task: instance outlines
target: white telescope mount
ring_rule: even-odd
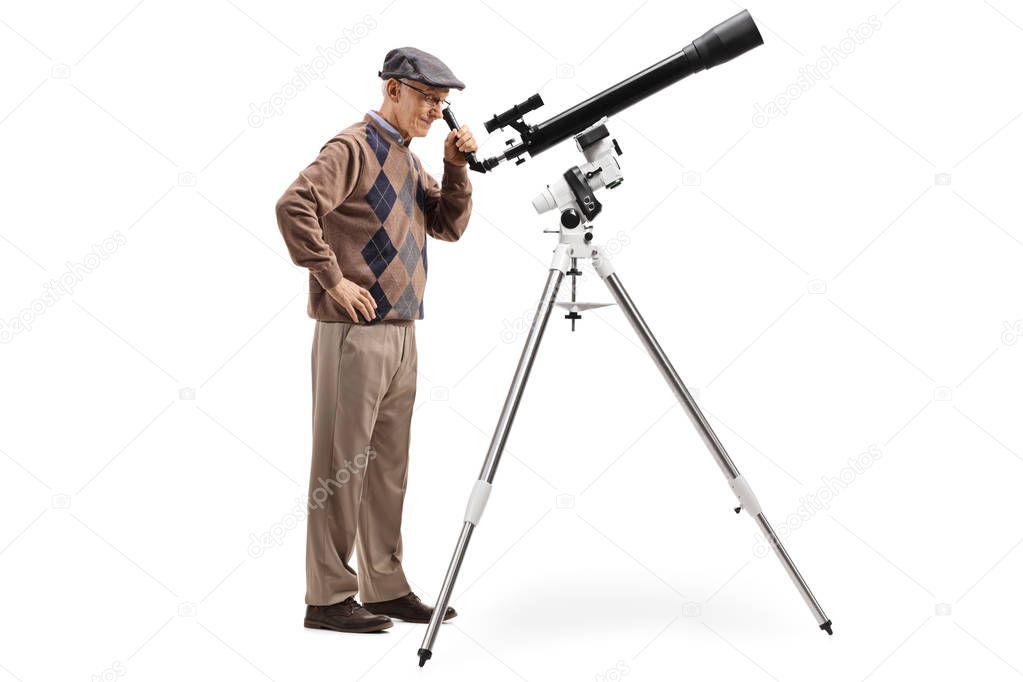
[[[764,514],[750,486],[739,471],[654,336],[620,281],[605,250],[595,242],[593,221],[603,208],[594,193],[601,188],[613,189],[624,180],[617,158],[622,152],[616,140],[610,135],[605,117],[575,136],[576,145],[587,161],[571,168],[532,201],[538,213],[556,210],[560,212],[559,243],[555,249],[548,276],[480,474],[471,492],[460,534],[421,647],[418,652],[420,667],[432,657],[432,650],[472,533],[479,523],[495,478],[499,462],[530,372],[564,277],[572,276],[572,300],[561,305],[566,308],[574,330],[580,311],[605,304],[580,303],[575,300],[575,277],[582,274],[576,266],[579,259],[588,260],[610,291],[717,463],[738,501],[735,512],[747,511],[763,534],[822,630],[832,635],[832,625]]]

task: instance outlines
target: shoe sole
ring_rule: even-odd
[[[393,620],[400,620],[404,622],[419,624],[428,624],[430,621],[430,619],[413,619],[403,618],[399,616],[389,615],[387,616]],[[442,622],[448,622],[452,620],[458,616],[454,616],[449,618],[443,619]]]
[[[366,625],[360,626],[340,627],[306,619],[303,626],[310,629],[319,629],[339,632],[356,633],[370,633],[385,630],[393,626],[393,622],[388,622],[382,625]]]

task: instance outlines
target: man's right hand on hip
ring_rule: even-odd
[[[357,312],[362,314],[366,321],[376,318],[376,303],[369,291],[349,280],[344,278],[334,287],[327,290],[328,294],[339,303],[353,321],[359,322]]]

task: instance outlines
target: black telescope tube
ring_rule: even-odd
[[[694,73],[720,65],[764,43],[761,35],[748,11],[744,10],[711,29],[681,51],[601,92],[542,123],[532,127],[523,135],[520,143],[503,153],[504,159],[511,159],[527,152],[535,156],[591,125],[604,116],[611,116],[670,85]]]

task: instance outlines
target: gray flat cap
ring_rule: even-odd
[[[455,77],[449,68],[439,59],[433,55],[413,47],[403,47],[390,50],[385,57],[382,70],[378,74],[382,79],[395,78],[405,78],[436,87],[461,89],[465,87],[464,83]]]

